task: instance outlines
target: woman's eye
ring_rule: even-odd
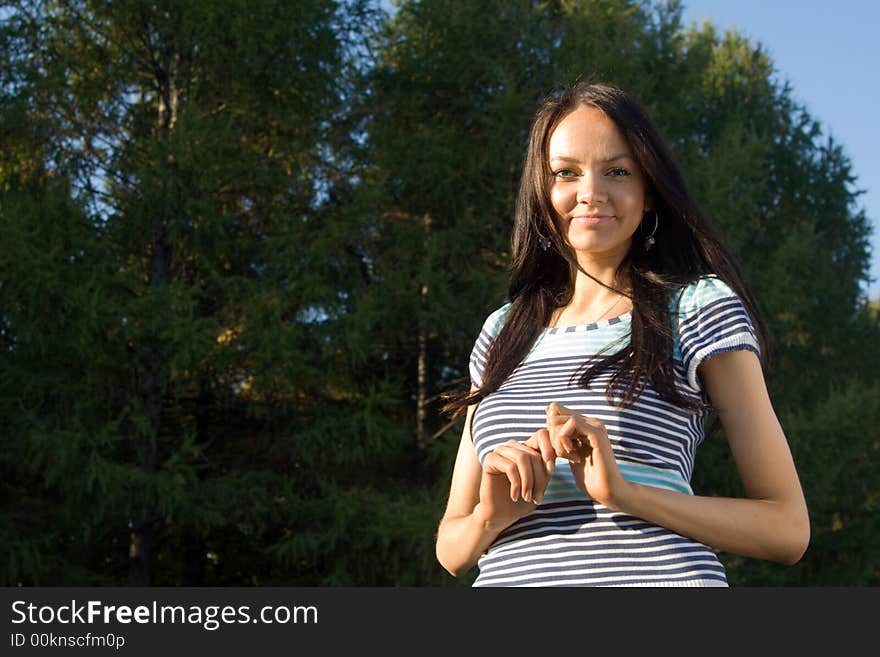
[[[629,176],[630,172],[626,168],[620,167],[616,167],[609,170],[608,174],[614,177],[620,177]]]
[[[570,169],[561,169],[553,172],[554,177],[559,178],[570,178],[577,177],[577,173]]]

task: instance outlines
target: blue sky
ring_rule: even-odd
[[[880,128],[877,121],[880,113],[880,0],[851,0],[844,2],[809,0],[683,0],[685,25],[708,20],[721,30],[732,29],[745,35],[754,43],[761,43],[775,65],[777,78],[790,82],[793,95],[822,126],[825,135],[829,134],[840,144],[852,163],[852,172],[857,178],[855,187],[866,191],[857,199],[874,226],[871,276],[873,283],[864,287],[871,298],[880,298]]]

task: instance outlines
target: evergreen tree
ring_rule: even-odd
[[[327,340],[318,318],[338,304],[340,265],[321,207],[331,173],[327,151],[344,84],[343,33],[364,10],[357,2],[343,6],[333,2],[251,3],[221,0],[207,3],[81,2],[19,2],[6,9],[3,28],[5,73],[14,98],[3,118],[21,133],[43,126],[42,170],[72,183],[68,194],[43,186],[30,191],[30,203],[4,199],[4,222],[21,229],[22,240],[4,242],[4,334],[11,343],[3,355],[5,370],[19,369],[27,385],[10,389],[3,414],[33,469],[12,481],[37,481],[69,522],[54,536],[34,531],[29,569],[10,568],[6,577],[63,584],[126,580],[134,584],[262,582],[277,577],[270,546],[307,514],[321,475],[300,466],[314,446],[297,435],[308,432],[335,385],[322,377]],[[45,557],[71,543],[62,559],[73,567],[50,569]],[[38,351],[45,325],[59,328],[48,348]],[[47,251],[43,260],[27,258],[24,246]],[[79,242],[67,238],[56,225],[76,227]],[[38,361],[49,360],[54,376],[40,376]],[[58,290],[32,285],[43,276]],[[15,472],[10,454],[3,471]]]

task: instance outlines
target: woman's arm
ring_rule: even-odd
[[[719,353],[703,362],[698,371],[726,433],[735,463],[744,486],[746,498],[722,498],[690,495],[624,480],[616,466],[604,428],[598,420],[581,417],[578,422],[566,421],[565,412],[555,424],[549,422],[558,454],[565,457],[563,433],[589,443],[589,455],[572,465],[575,476],[589,495],[609,507],[665,527],[717,549],[752,557],[767,559],[791,565],[797,562],[808,547],[810,535],[809,517],[803,493],[787,441],[769,398],[758,357],[749,350]]]
[[[472,406],[468,411],[454,467],[450,492],[445,513],[439,525],[435,549],[438,561],[453,576],[461,576],[473,567],[503,529],[534,510],[541,498],[551,475],[555,457],[546,438],[543,458],[541,449],[533,449],[513,440],[499,447],[486,457],[484,467],[479,462],[469,429],[471,417],[476,407]],[[539,433],[548,434],[545,428]]]
[[[477,508],[479,501],[479,489],[482,472],[468,428],[474,407],[469,408],[455,462],[449,496],[445,512],[438,529],[435,551],[438,561],[449,573],[456,577],[463,575],[475,565],[479,557],[491,544],[504,527],[492,525],[488,518],[482,518]]]
[[[744,486],[746,499],[695,497],[642,486],[632,489],[633,495],[624,501],[627,511],[718,549],[742,555],[767,559],[791,565],[799,561],[809,544],[810,524],[805,500],[787,440],[770,401],[759,360],[752,351],[733,351],[718,354],[702,363],[698,371],[727,436],[734,461]]]

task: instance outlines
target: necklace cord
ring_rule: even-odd
[[[614,303],[603,311],[598,317],[587,324],[592,324],[596,323],[601,320],[604,316],[616,307],[623,297],[622,295],[618,295],[618,296]],[[552,324],[558,324],[558,318]],[[558,328],[558,326],[553,326],[549,328]]]

